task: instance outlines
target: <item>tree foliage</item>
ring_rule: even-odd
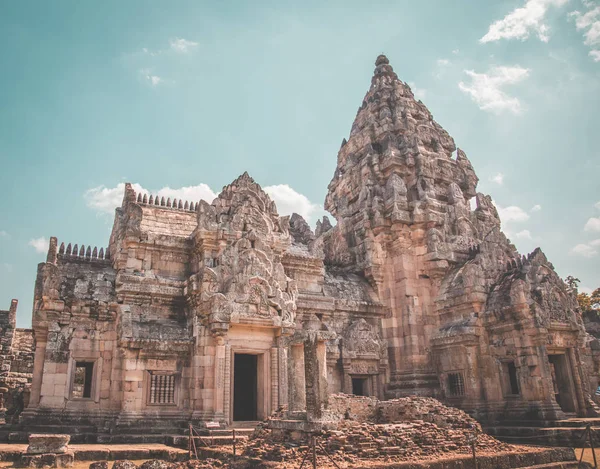
[[[600,288],[596,288],[589,296],[587,293],[579,293],[577,296],[577,300],[582,311],[583,312],[589,312],[594,311],[600,314]]]

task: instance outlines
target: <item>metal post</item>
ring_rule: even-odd
[[[192,426],[193,425],[189,424],[189,429],[188,448],[188,454],[190,461],[192,458]]]
[[[236,434],[235,429],[232,430],[233,444],[233,459],[235,462],[236,454]]]
[[[316,438],[313,434],[312,439],[312,453],[313,469],[317,469],[316,456]]]
[[[471,442],[472,452],[473,459],[474,469],[477,469],[478,467],[476,454],[477,434],[477,428],[474,424],[473,427],[473,434],[471,438]]]
[[[593,440],[593,436],[591,427],[588,423],[587,428],[588,434],[592,453],[594,462],[594,468],[598,469],[597,468],[597,462],[596,458],[594,445]]]

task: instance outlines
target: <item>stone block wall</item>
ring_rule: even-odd
[[[10,418],[28,405],[33,371],[34,347],[34,335],[32,329],[16,328],[16,315],[18,302],[15,298],[11,303],[9,310],[0,310],[0,407],[3,413],[6,409]]]

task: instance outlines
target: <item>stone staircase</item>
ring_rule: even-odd
[[[26,443],[30,433],[67,434],[71,435],[70,443],[77,444],[142,444],[159,443],[184,448],[188,448],[189,432],[189,423],[185,421],[158,421],[146,422],[140,421],[133,425],[117,426],[108,430],[89,424],[68,425],[64,424],[20,424],[0,426],[0,443]],[[253,431],[258,422],[240,422],[228,429],[197,429],[201,437],[196,444],[204,446],[231,445],[233,441],[233,429],[235,428],[237,441],[246,440]]]
[[[591,426],[593,430],[594,445],[600,447],[600,418],[569,418],[561,420],[540,422],[538,421],[508,422],[484,427],[485,432],[505,442],[516,444],[524,444],[546,446],[561,446],[576,447],[589,446],[589,440],[583,441],[584,432],[587,425]]]
[[[200,432],[200,436],[195,438],[197,447],[225,446],[229,446],[233,445],[234,436],[232,435],[235,429],[235,438],[238,443],[247,440],[254,431],[254,427],[238,427],[235,423],[233,428],[213,430],[205,430]],[[167,439],[165,443],[171,446],[188,449],[189,439],[189,434],[184,435],[175,435],[167,436]]]

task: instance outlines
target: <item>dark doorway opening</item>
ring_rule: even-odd
[[[568,359],[566,354],[558,354],[554,355],[548,355],[551,371],[555,397],[556,401],[564,412],[571,413],[577,411],[575,401],[575,394]]]
[[[241,354],[234,354],[234,394],[233,421],[253,421],[257,420],[257,355]]]
[[[352,394],[358,396],[367,396],[366,383],[366,378],[354,378],[353,376],[352,381]]]
[[[516,395],[520,394],[520,392],[518,380],[515,363],[510,361],[507,365],[507,368],[511,393],[512,395]]]

